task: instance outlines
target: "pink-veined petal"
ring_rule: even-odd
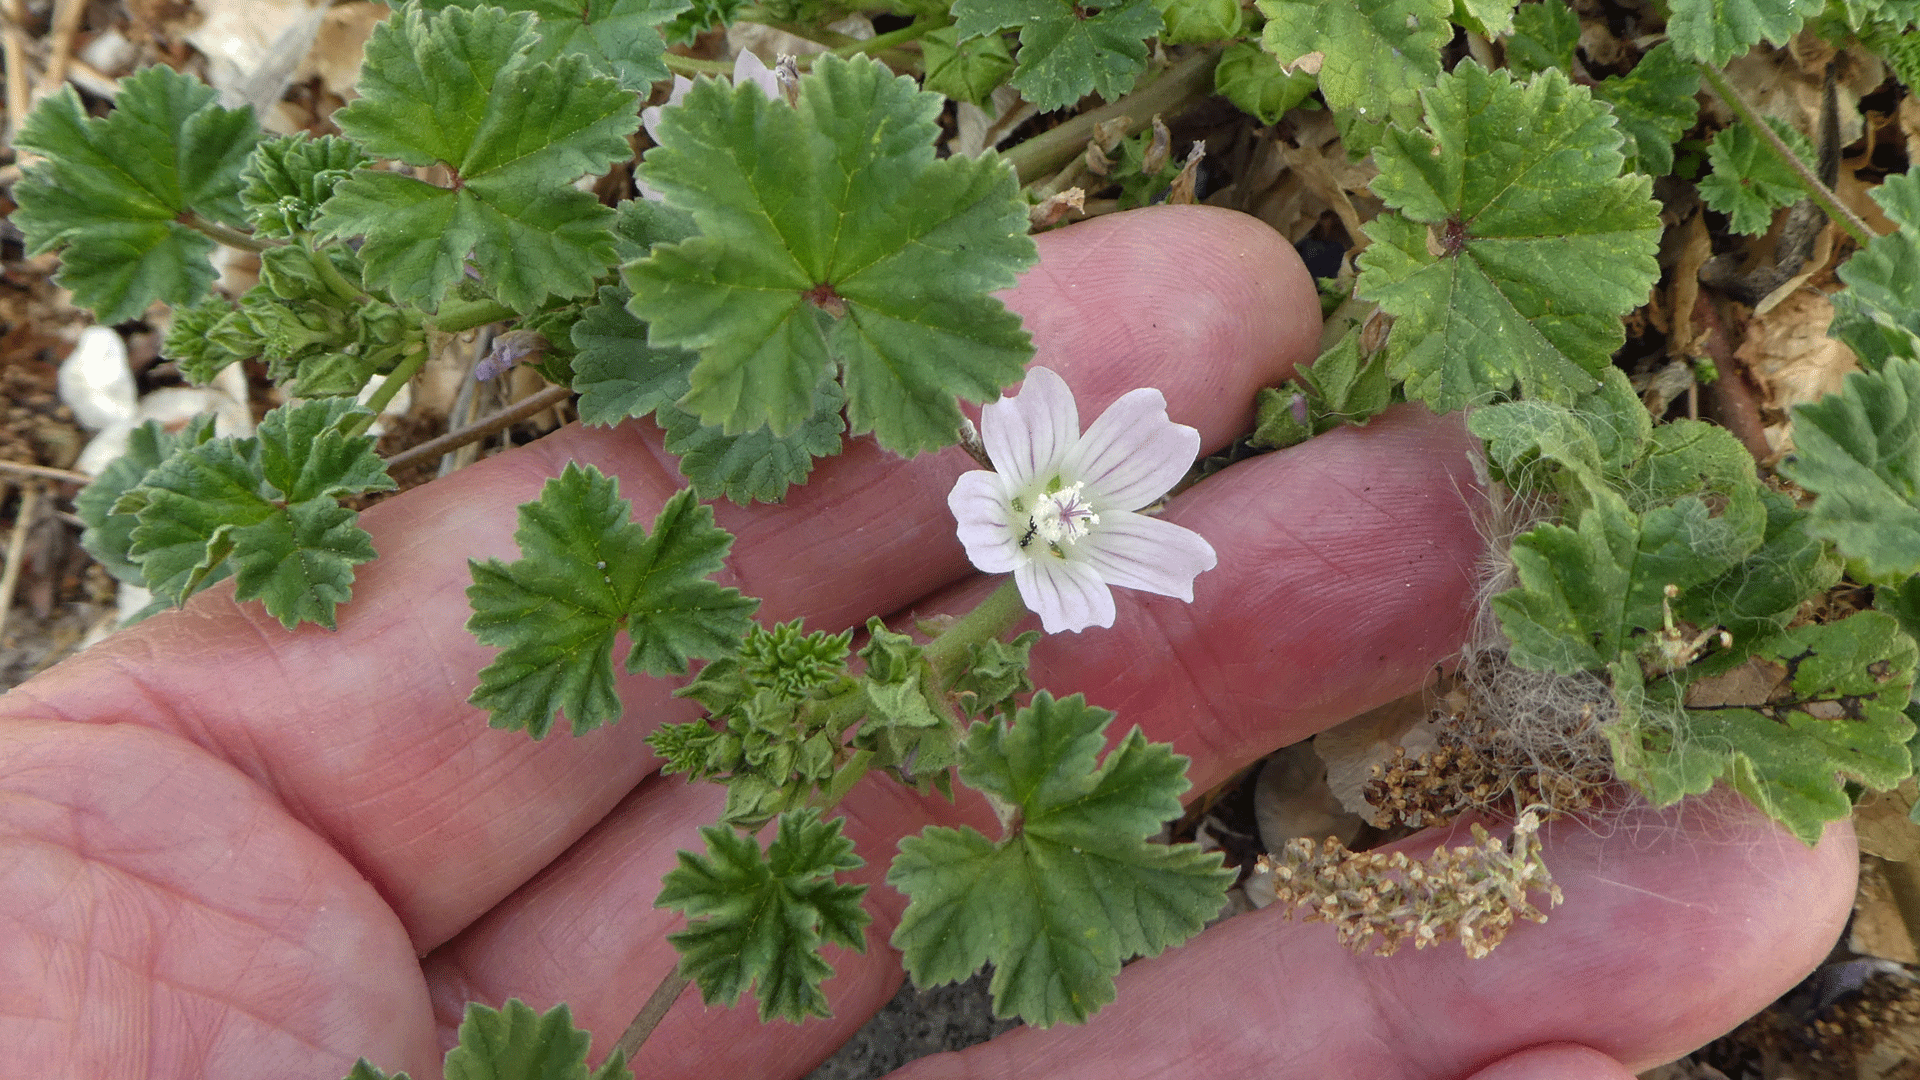
[[[1070,480],[1085,481],[1088,496],[1099,512],[1136,510],[1165,494],[1189,470],[1200,448],[1200,435],[1194,428],[1169,421],[1164,396],[1155,388],[1140,388],[1122,395],[1092,424],[1064,460],[1064,469]]]
[[[1079,631],[1092,626],[1111,627],[1115,619],[1116,607],[1109,587],[1090,566],[1048,556],[1028,559],[1014,569],[1014,580],[1027,607],[1041,617],[1045,632]]]
[[[1060,470],[1071,448],[1080,437],[1077,407],[1065,380],[1046,367],[1030,368],[1017,396],[1006,396],[982,408],[980,431],[983,444],[996,469],[1006,478],[1009,490],[1026,490],[1037,479],[1044,481]]]
[[[777,100],[780,95],[776,73],[771,69],[751,50],[743,50],[736,58],[733,73],[733,83],[737,86],[745,82],[759,87],[769,100]]]
[[[1018,545],[1014,523],[1015,513],[1010,506],[1003,479],[999,474],[980,469],[962,474],[948,496],[948,505],[956,520],[956,532],[974,566],[985,573],[1003,573],[1014,570],[1025,557]]]
[[[1094,570],[1107,584],[1170,596],[1189,602],[1193,600],[1193,578],[1217,565],[1217,554],[1200,534],[1167,521],[1125,511],[1103,512],[1100,524],[1071,548],[1073,561]]]

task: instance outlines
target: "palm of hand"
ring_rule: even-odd
[[[650,907],[661,876],[717,812],[721,793],[658,777],[642,737],[658,723],[695,715],[664,684],[626,679],[627,720],[581,740],[490,731],[464,700],[488,654],[463,631],[467,558],[512,557],[513,510],[572,457],[619,476],[644,521],[675,486],[656,434],[633,425],[612,431],[570,430],[373,509],[365,517],[383,557],[363,570],[338,632],[285,633],[258,613],[212,595],[115,638],[0,701],[1,970],[0,1073],[97,1077],[341,1076],[356,1057],[431,1078],[466,1001],[568,1002],[603,1054],[674,959],[664,939],[678,918]],[[1547,852],[1570,903],[1471,967],[1453,948],[1381,961],[1340,952],[1325,927],[1291,925],[1273,911],[1235,921],[1123,975],[1119,1002],[1085,1028],[1027,1032],[910,1068],[913,1075],[1235,1075],[1291,1062],[1303,1074],[1621,1076],[1711,1038],[1785,989],[1825,951],[1851,898],[1852,843],[1838,835],[1811,853],[1784,836],[1713,845],[1670,829],[1605,839],[1560,827]],[[1079,690],[1193,758],[1192,780],[1203,789],[1255,756],[1414,686],[1457,643],[1479,542],[1459,493],[1471,485],[1466,439],[1455,424],[1404,411],[1232,469],[1179,499],[1168,515],[1211,539],[1223,565],[1200,580],[1196,604],[1126,595],[1115,629],[1041,644],[1034,678],[1061,693]],[[1251,392],[1311,353],[1318,320],[1310,286],[1282,242],[1249,219],[1198,209],[1111,218],[1043,238],[1043,263],[1013,295],[1047,363],[1072,380],[1088,416],[1131,386],[1156,385],[1211,449],[1240,429]],[[721,523],[738,534],[730,582],[765,600],[759,618],[843,627],[877,614],[962,607],[976,592],[943,500],[966,460],[953,451],[904,464],[857,446],[781,507],[720,508]],[[835,1018],[794,1029],[683,1000],[634,1064],[639,1076],[788,1076],[802,1073],[890,997],[901,976],[884,944],[902,900],[880,882],[896,839],[933,822],[980,821],[977,806],[948,807],[871,779],[845,803],[876,918],[867,955],[836,957]]]

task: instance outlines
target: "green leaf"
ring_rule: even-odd
[[[645,92],[653,82],[670,77],[663,59],[666,45],[660,27],[691,7],[691,0],[423,0],[422,7],[433,12],[452,7],[471,9],[489,7],[536,15],[540,41],[528,54],[533,61],[544,61],[567,55],[578,55],[588,60],[594,69],[615,75],[624,89]]]
[[[1034,690],[1029,675],[1031,647],[1042,637],[1038,631],[1028,631],[1008,643],[994,638],[978,643],[970,648],[966,661],[948,689],[962,710],[969,716],[981,717],[997,710],[1012,714],[1017,698]]]
[[[10,220],[23,231],[28,255],[64,248],[62,269],[56,279],[104,325],[138,317],[155,299],[183,307],[204,297],[216,274],[208,260],[215,242],[182,222],[188,214],[234,225],[243,220],[239,199],[240,169],[258,136],[251,108],[229,110],[214,103],[215,91],[189,76],[155,64],[123,79],[114,110],[103,118],[88,118],[78,95],[65,85],[42,101],[18,129],[14,146],[46,158],[25,168],[12,193],[19,206]]]
[[[456,1045],[445,1056],[443,1070],[444,1080],[633,1080],[633,1073],[625,1065],[623,1054],[614,1053],[599,1068],[589,1071],[586,1062],[591,1036],[573,1024],[569,1008],[563,1003],[541,1015],[517,999],[509,999],[499,1011],[474,1002],[468,1002]],[[389,1075],[362,1058],[345,1080],[408,1080],[405,1072]]]
[[[1746,51],[1763,38],[1775,45],[1784,45],[1800,29],[1806,19],[1820,13],[1826,0],[1672,0],[1667,26],[1668,35],[1683,59],[1704,61],[1717,66]]]
[[[285,238],[311,229],[323,203],[330,197],[336,185],[369,160],[354,141],[333,136],[311,137],[305,132],[263,140],[254,148],[241,174],[244,186],[238,195],[258,235]]]
[[[702,34],[710,30],[733,25],[745,4],[745,0],[693,0],[692,6],[663,27],[663,33],[668,43],[690,45]]]
[[[1201,853],[1195,845],[1161,846],[1145,839],[1179,813],[1186,760],[1134,730],[1095,767],[1112,713],[1088,706],[1079,695],[1057,701],[1043,690],[1008,723],[977,723],[961,749],[961,779],[1000,805],[1009,830],[998,843],[969,828],[932,827],[902,841],[887,880],[911,900],[891,940],[919,987],[964,979],[990,961],[995,1011],[1043,1028],[1064,1021],[1081,1023],[1114,997],[1113,978],[1127,956],[1155,954],[1196,934],[1219,910],[1234,873],[1222,869],[1218,853]]]
[[[698,358],[694,353],[671,347],[654,348],[647,343],[647,326],[627,310],[628,290],[603,286],[597,303],[571,329],[572,342],[577,351],[573,359],[573,388],[579,393],[578,410],[582,424],[612,425],[631,417],[645,417],[688,393],[688,375]]]
[[[1245,20],[1244,11],[1238,0],[1154,0],[1165,25],[1159,36],[1163,44],[1205,43],[1242,37]]]
[[[1268,18],[1260,44],[1289,66],[1306,54],[1321,53],[1324,57],[1318,74],[1320,90],[1329,107],[1339,113],[1350,150],[1358,153],[1372,147],[1388,120],[1411,124],[1419,116],[1418,92],[1432,85],[1441,74],[1440,50],[1452,37],[1453,0],[1259,0],[1258,7]]]
[[[1680,595],[1731,570],[1763,543],[1766,522],[1763,508],[1753,489],[1741,489],[1717,517],[1703,500],[1693,496],[1637,514],[1612,492],[1598,492],[1575,526],[1543,524],[1516,538],[1510,552],[1520,585],[1493,598],[1493,609],[1512,644],[1511,658],[1520,666],[1566,674],[1604,668],[1646,643],[1646,634],[1666,626],[1668,586],[1677,588]]]
[[[75,513],[87,526],[80,539],[84,549],[118,580],[145,588],[147,581],[139,562],[131,557],[132,535],[138,519],[133,513],[113,513],[114,506],[125,493],[139,486],[152,471],[181,450],[198,446],[213,438],[214,417],[205,414],[190,420],[180,432],[170,432],[157,421],[150,419],[129,433],[127,450],[78,493],[74,500]]]
[[[373,154],[420,166],[444,163],[456,176],[451,190],[394,173],[361,170],[337,187],[317,225],[328,237],[362,235],[366,282],[399,300],[434,309],[472,260],[499,301],[524,313],[539,307],[547,296],[584,296],[615,258],[609,210],[570,183],[582,175],[599,173],[632,153],[625,137],[639,125],[634,95],[577,54],[537,63],[529,54],[539,40],[530,14],[453,8],[431,15],[410,5],[376,28],[367,45],[359,99],[333,115],[336,124]]]
[[[1626,139],[1622,149],[1626,159],[1625,169],[1662,177],[1672,171],[1674,164],[1673,145],[1694,125],[1698,112],[1699,70],[1679,56],[1670,43],[1665,41],[1644,55],[1630,73],[1603,79],[1593,90],[1595,98],[1612,105],[1619,128]]]
[[[1509,34],[1513,28],[1517,0],[1456,0],[1451,20],[1470,32],[1489,39],[1496,38]]]
[[[838,383],[826,382],[816,392],[816,411],[788,436],[775,436],[765,427],[740,435],[729,435],[719,428],[702,425],[697,417],[669,404],[661,408],[656,416],[666,433],[665,450],[679,456],[679,469],[701,498],[725,497],[738,504],[782,501],[791,486],[804,483],[816,458],[839,454],[845,425],[841,416],[842,394]]]
[[[1910,32],[1910,23],[1876,25],[1867,29],[1860,34],[1861,43],[1870,51],[1884,60],[1898,81],[1910,91],[1920,83],[1920,38]]]
[[[1622,720],[1609,728],[1618,772],[1659,807],[1704,790],[1722,778],[1810,846],[1817,842],[1828,822],[1847,818],[1853,810],[1842,777],[1879,791],[1888,789],[1913,772],[1907,745],[1916,728],[1904,713],[1914,678],[1916,647],[1890,615],[1870,610],[1831,624],[1807,624],[1780,635],[1756,651],[1755,673],[1776,685],[1758,701],[1746,698],[1722,704],[1712,683],[1694,683],[1682,704],[1672,683],[1641,684],[1637,668],[1616,664],[1616,690],[1623,700]]]
[[[723,826],[703,827],[707,856],[678,852],[679,866],[667,874],[654,906],[677,909],[688,917],[688,928],[668,937],[681,956],[678,972],[698,983],[705,1003],[732,1006],[750,986],[755,990],[762,1022],[778,1017],[799,1024],[807,1015],[831,1015],[821,984],[833,969],[818,953],[829,942],[865,952],[864,928],[871,918],[859,904],[867,886],[838,883],[835,874],[865,865],[841,830],[841,819],[821,820],[819,809],[808,808],[781,814],[776,835],[763,855],[756,841]]]
[[[1264,124],[1275,124],[1287,111],[1308,101],[1317,84],[1317,77],[1302,71],[1288,72],[1282,69],[1274,56],[1252,42],[1242,41],[1227,46],[1215,68],[1215,89],[1241,110]]]
[[[1621,177],[1620,136],[1608,111],[1557,71],[1542,72],[1525,85],[1465,62],[1425,94],[1426,125],[1414,131],[1393,126],[1374,153],[1381,170],[1372,190],[1399,213],[1383,215],[1365,228],[1374,243],[1361,257],[1357,293],[1397,317],[1387,346],[1391,374],[1405,380],[1407,396],[1448,412],[1515,392],[1562,402],[1592,388],[1625,337],[1620,317],[1643,301],[1658,275],[1655,254],[1661,229],[1649,177]]]
[[[1888,176],[1873,192],[1874,198],[1900,227],[1897,232],[1875,238],[1840,266],[1838,275],[1849,287],[1834,296],[1835,316],[1830,333],[1852,347],[1866,370],[1878,369],[1889,356],[1920,357],[1920,177],[1910,172]]]
[[[618,497],[618,480],[570,462],[560,477],[547,481],[538,500],[521,506],[515,537],[523,556],[514,562],[468,562],[475,582],[466,592],[474,612],[466,627],[481,643],[503,649],[482,671],[469,703],[490,710],[490,724],[544,738],[556,716],[565,711],[577,736],[618,719],[620,711],[610,655],[617,632],[624,628],[632,644],[624,668],[656,675],[685,673],[691,659],[719,657],[735,651],[759,602],[707,579],[721,568],[733,537],[713,523],[713,513],[685,490],[666,501],[649,531],[631,521],[631,503]]]
[[[1708,151],[1713,171],[1697,185],[1709,208],[1729,216],[1729,229],[1747,235],[1762,235],[1770,226],[1774,210],[1794,204],[1807,195],[1804,186],[1790,168],[1749,124],[1737,123],[1717,133]],[[1775,128],[1802,157],[1810,157],[1812,148],[1805,137],[1782,124]]]
[[[730,436],[765,427],[787,437],[818,412],[818,389],[841,371],[851,435],[873,432],[884,447],[906,456],[954,442],[961,417],[954,398],[983,402],[1020,377],[1032,349],[1017,320],[991,293],[1009,286],[1036,255],[1012,171],[996,157],[933,159],[941,97],[921,92],[874,61],[823,57],[802,80],[797,110],[754,89],[699,80],[680,105],[661,114],[659,147],[648,153],[641,172],[669,203],[691,212],[702,234],[680,243],[655,245],[651,256],[625,268],[634,313],[649,323],[649,343],[699,351],[689,394],[676,404]]]
[[[1830,541],[1873,582],[1894,582],[1920,573],[1920,362],[1898,357],[1889,359],[1879,371],[1850,373],[1839,392],[1792,410],[1796,453],[1780,463],[1781,473],[1818,496],[1811,509],[1811,532]]]
[[[921,39],[925,76],[923,82],[924,89],[983,107],[987,106],[992,92],[1010,76],[1016,64],[1003,39],[997,34],[975,37],[962,41],[954,27],[948,26],[932,31]]]
[[[1521,3],[1514,14],[1512,34],[1505,43],[1505,53],[1509,70],[1518,75],[1530,75],[1550,68],[1570,73],[1579,39],[1580,31],[1579,17],[1561,0],[1543,0],[1537,3]]]
[[[1623,372],[1611,366],[1602,372],[1600,388],[1577,397],[1571,406],[1536,400],[1507,402],[1475,410],[1468,419],[1469,430],[1485,441],[1488,461],[1496,478],[1522,493],[1555,493],[1576,511],[1586,508],[1591,492],[1617,491],[1629,468],[1640,458],[1653,436],[1653,422]]]
[[[1117,3],[1077,6],[1069,0],[957,0],[953,7],[956,29],[962,41],[1009,28],[1019,28],[1021,47],[1012,84],[1032,104],[1045,111],[1071,106],[1092,91],[1111,101],[1128,92],[1145,68],[1149,56],[1145,42],[1163,29],[1160,11],[1152,0],[1123,0]]]
[[[352,400],[333,398],[282,406],[269,413],[253,438],[212,440],[177,451],[113,504],[113,514],[136,514],[128,557],[139,564],[154,594],[178,604],[213,581],[213,573],[230,559],[239,601],[261,598],[267,611],[289,629],[303,620],[334,628],[336,605],[349,598],[354,566],[375,557],[370,538],[357,524],[357,514],[337,504],[340,497],[394,487],[368,436],[346,437],[341,429],[351,417],[365,414]]]
[[[231,364],[259,354],[257,348],[237,353],[226,346],[228,340],[214,334],[215,328],[235,314],[234,305],[222,297],[212,294],[193,306],[175,308],[160,350],[162,356],[175,362],[183,376],[197,385],[207,385],[222,370]]]
[[[1672,605],[1676,618],[1701,627],[1722,627],[1731,633],[1735,641],[1726,656],[1729,662],[1744,657],[1751,646],[1785,628],[1804,602],[1833,586],[1841,576],[1841,564],[1808,529],[1808,514],[1779,492],[1763,489],[1760,494],[1768,516],[1762,545],[1728,572],[1689,590]]]

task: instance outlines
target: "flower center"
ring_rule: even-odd
[[[1084,482],[1076,482],[1057,491],[1041,494],[1029,519],[1029,526],[1021,546],[1026,546],[1036,539],[1055,549],[1062,544],[1072,544],[1087,534],[1100,520],[1083,493]]]

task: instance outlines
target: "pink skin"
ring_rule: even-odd
[[[718,791],[657,778],[642,738],[656,724],[693,715],[664,682],[625,678],[626,720],[582,739],[491,731],[463,700],[490,654],[463,632],[467,558],[513,557],[514,508],[573,457],[618,475],[644,521],[676,486],[656,430],[631,424],[615,431],[571,429],[375,508],[364,517],[383,558],[363,568],[338,632],[283,629],[219,589],[102,645],[0,698],[0,1062],[8,1075],[187,1077],[341,1077],[357,1056],[430,1079],[465,999],[569,1002],[602,1054],[672,962],[662,937],[677,921],[649,906],[660,876],[717,810]],[[1467,962],[1455,945],[1387,960],[1345,954],[1326,928],[1261,912],[1122,973],[1119,1001],[1087,1027],[1032,1032],[912,1066],[905,1076],[1167,1076],[1620,1077],[1715,1037],[1801,977],[1833,941],[1850,901],[1855,847],[1843,827],[1812,851],[1749,820],[1705,841],[1652,814],[1602,839],[1574,824],[1554,827],[1547,854],[1569,897],[1546,926],[1521,926],[1491,959]],[[1080,690],[1193,757],[1196,784],[1209,785],[1252,757],[1415,686],[1458,640],[1477,541],[1466,508],[1465,436],[1415,408],[1231,469],[1178,499],[1167,517],[1208,537],[1223,565],[1197,580],[1195,604],[1122,591],[1116,628],[1044,642],[1036,676],[1059,693]],[[1211,448],[1245,427],[1251,393],[1312,354],[1318,319],[1310,285],[1288,246],[1252,219],[1209,209],[1172,208],[1105,218],[1040,238],[1045,261],[1008,297],[1091,417],[1129,388],[1154,384]],[[862,441],[782,506],[718,509],[739,537],[728,573],[774,621],[804,614],[818,627],[857,625],[870,614],[951,611],[993,585],[970,575],[943,499],[968,460],[955,450],[899,464]],[[879,881],[896,838],[934,821],[984,823],[979,805],[926,802],[872,780],[846,804],[876,916],[866,954],[839,957],[834,1020],[759,1027],[750,1007],[706,1008],[689,992],[635,1064],[648,1077],[789,1077],[805,1072],[891,995],[901,975],[885,941],[904,901]]]

